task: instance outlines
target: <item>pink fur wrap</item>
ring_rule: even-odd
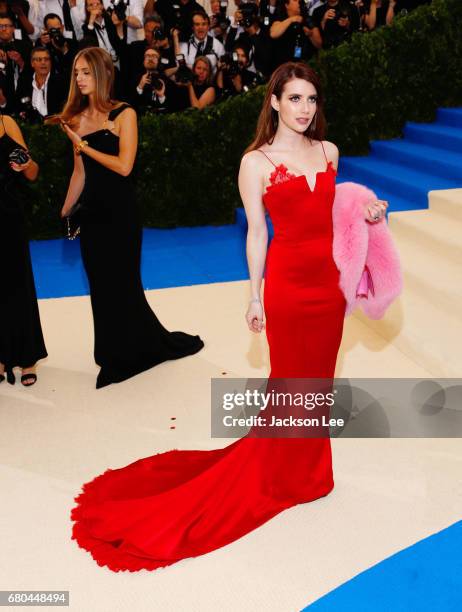
[[[385,218],[375,224],[365,220],[365,207],[378,199],[374,192],[362,185],[350,182],[337,184],[333,210],[333,227],[334,231],[333,248],[333,258],[340,272],[340,286],[345,296],[347,304],[345,314],[350,314],[358,305],[371,319],[380,319],[394,299],[402,292],[402,275],[398,254],[391,237]]]

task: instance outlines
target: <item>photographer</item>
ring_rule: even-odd
[[[256,4],[252,3],[248,3],[242,6],[247,8],[238,12],[239,22],[244,31],[238,36],[236,43],[243,45],[251,50],[249,53],[252,58],[249,68],[255,70],[255,72],[260,73],[267,79],[270,75],[272,71],[274,62],[273,42],[269,34],[269,29],[261,24],[261,19],[258,15],[258,8]]]
[[[29,36],[33,35],[35,30],[33,22],[33,11],[30,11],[29,3],[25,0],[0,0],[0,14],[8,15],[12,20],[15,29],[21,31],[21,39],[27,44],[29,41]]]
[[[2,112],[11,114],[16,110],[16,95],[21,74],[28,71],[29,51],[28,47],[20,40],[15,40],[14,35],[14,26],[13,21],[7,14],[0,14],[0,108]]]
[[[225,54],[220,60],[218,65],[217,82],[217,89],[220,97],[224,98],[248,91],[251,88],[263,82],[264,78],[253,71],[249,70],[250,61],[249,60],[249,50],[244,46],[236,45],[232,54]]]
[[[33,71],[32,76],[24,72],[21,76],[17,94],[17,109],[21,118],[31,123],[40,122],[47,116],[59,112],[63,105],[67,95],[67,88],[64,79],[60,76],[51,73],[51,59],[50,52],[45,48],[37,47],[32,51],[31,58],[31,64]]]
[[[64,26],[64,34],[66,38],[72,38],[79,41],[82,37],[82,28],[85,18],[85,0],[39,0],[40,11],[34,24],[35,28],[35,35],[39,36],[43,26],[43,17],[48,14],[54,14],[58,16]]]
[[[270,36],[276,41],[276,49],[275,56],[277,65],[290,61],[305,61],[311,58],[322,45],[322,39],[320,33],[313,20],[308,16],[304,2],[301,0],[283,0],[279,8],[279,18],[272,25],[270,31]]]
[[[52,70],[53,74],[60,75],[64,77],[67,83],[69,83],[73,60],[77,52],[77,44],[74,39],[65,37],[65,33],[64,26],[60,18],[57,14],[50,13],[44,17],[44,28],[37,42],[36,46],[40,46],[48,49],[52,62]]]
[[[192,18],[194,13],[199,12],[204,12],[203,7],[195,0],[158,0],[156,4],[156,9],[158,13],[162,18],[167,32],[172,32],[173,29],[178,30],[178,36],[180,42],[188,41],[192,33]]]
[[[313,19],[322,36],[322,46],[327,49],[338,45],[347,40],[349,40],[353,32],[359,29],[360,22],[358,12],[355,6],[346,0],[327,0],[326,4],[315,9],[313,13]]]
[[[186,84],[188,92],[190,107],[201,109],[213,104],[216,98],[216,92],[213,83],[212,65],[208,57],[204,56],[200,56],[195,59],[192,69],[194,77],[192,81]]]
[[[227,12],[231,10],[229,5],[228,0],[212,0],[210,3],[210,34],[220,42],[221,42],[224,47],[226,52],[232,51],[234,44],[239,33],[243,32],[243,29],[238,26],[236,28],[234,18],[231,14],[229,17]]]
[[[141,41],[135,41],[129,45],[129,65],[131,71],[133,67],[138,67],[143,62],[146,49],[156,49],[160,54],[160,66],[163,72],[168,76],[175,71],[176,65],[175,50],[164,28],[163,20],[159,15],[146,18],[144,25],[145,38]]]
[[[138,40],[139,40],[139,32],[142,36],[143,24],[143,0],[104,0],[104,6],[109,15],[116,11],[119,21],[126,23],[127,27],[127,43],[130,44]]]
[[[210,62],[212,69],[212,74],[215,70],[217,65],[218,58],[225,54],[224,46],[215,38],[209,35],[210,21],[209,17],[202,11],[193,14],[192,19],[193,34],[188,42],[179,43],[178,33],[177,29],[173,31],[173,38],[177,54],[182,54],[184,55],[187,66],[191,68],[198,57],[207,57]]]
[[[146,49],[143,63],[144,71],[141,77],[136,79],[132,97],[133,104],[138,111],[143,113],[148,112],[165,113],[173,110],[175,102],[175,85],[161,72],[160,60],[161,56],[158,50],[152,49]]]
[[[84,36],[80,44],[80,48],[95,46],[103,48],[110,54],[115,68],[115,91],[117,99],[125,99],[128,86],[127,80],[129,72],[127,65],[127,57],[128,53],[126,41],[127,39],[127,27],[126,18],[123,22],[119,17],[117,11],[106,11],[101,0],[86,0],[86,18],[83,27]]]

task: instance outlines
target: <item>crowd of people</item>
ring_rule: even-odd
[[[321,49],[331,48],[349,39],[355,31],[369,31],[392,22],[397,14],[406,12],[431,0],[99,0],[0,0],[0,111],[30,122],[41,122],[43,118],[61,110],[67,95],[73,59],[79,49],[94,46],[102,47],[110,53],[116,73],[115,96],[132,104],[139,113],[150,112],[163,113],[183,110],[190,107],[203,108],[221,99],[244,92],[267,80],[276,67],[287,61],[307,61]]]

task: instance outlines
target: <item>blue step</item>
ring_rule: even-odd
[[[419,144],[401,139],[395,139],[388,141],[373,141],[371,144],[371,157],[380,158],[393,163],[401,163],[406,167],[452,180],[458,181],[462,187],[462,152],[446,151],[440,148],[432,147],[423,144]]]
[[[432,124],[424,124],[409,122],[405,125],[404,132],[405,139],[432,147],[454,151],[457,153],[462,153],[462,129],[450,125]]]
[[[391,191],[400,198],[411,200],[421,208],[427,208],[428,191],[438,189],[451,189],[459,187],[460,182],[416,171],[378,158],[368,157],[343,157],[340,161],[340,167],[342,174],[347,176],[352,180],[369,186],[374,185],[386,190]]]
[[[438,109],[437,114],[437,123],[440,124],[452,126],[462,128],[462,108],[445,108],[443,109]]]
[[[417,202],[415,199],[402,197],[380,185],[378,185],[371,181],[366,182],[362,181],[364,185],[374,192],[379,199],[388,201],[389,205],[386,213],[413,210],[419,210],[423,208],[428,208],[428,198],[423,206],[421,201]],[[358,179],[353,179],[344,173],[340,173],[337,178],[337,185],[338,185],[344,182],[354,182],[359,183]]]

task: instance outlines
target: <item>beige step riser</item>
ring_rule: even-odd
[[[448,243],[445,239],[444,235],[437,236],[428,232],[418,230],[411,225],[407,224],[397,216],[390,217],[389,225],[391,232],[398,242],[402,240],[410,241],[419,247],[424,249],[428,252],[434,252],[447,257],[452,261],[462,264],[462,232],[460,244],[452,243]],[[429,228],[431,225],[431,216],[428,220]]]
[[[450,220],[454,220],[458,222],[462,222],[462,203],[459,205],[455,202],[447,200],[441,198],[435,199],[430,199],[429,204],[429,209],[436,214],[441,215],[445,217]]]
[[[432,277],[425,279],[407,270],[404,264],[403,284],[406,291],[410,291],[422,297],[426,297],[434,306],[443,310],[453,317],[460,317],[462,323],[462,283],[454,282],[451,290],[436,289],[432,283]]]
[[[399,332],[399,326],[390,321],[384,320],[371,320],[360,312],[356,311],[353,316],[357,317],[359,320],[367,325],[375,332],[393,344],[393,346],[416,363],[427,370],[434,377],[462,377],[462,357],[457,362],[454,356],[449,357],[443,354],[442,347],[436,347],[430,344],[413,332],[410,323],[402,327]]]

